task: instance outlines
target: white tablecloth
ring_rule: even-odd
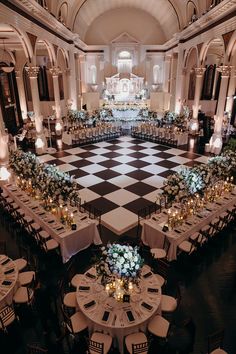
[[[9,258],[8,256],[4,255],[0,255],[0,308],[1,310],[4,306],[9,305],[12,303],[13,296],[15,292],[18,287],[18,270],[14,261]]]
[[[70,133],[64,132],[62,134],[62,142],[68,145],[72,145],[72,137],[75,135]]]
[[[42,229],[48,232],[60,245],[62,259],[65,264],[71,257],[92,244],[102,244],[95,220],[91,220],[87,216],[85,220],[80,220],[88,215],[82,214],[78,210],[74,217],[75,222],[77,225],[77,230],[73,231],[67,227],[63,226],[55,216],[49,212],[45,211],[38,201],[36,201],[28,196],[24,191],[18,189],[14,186],[4,186],[3,188],[14,201],[30,216],[40,225]],[[55,230],[61,227],[64,228],[61,230]],[[38,215],[44,212],[44,215]],[[49,222],[53,220],[53,223]]]
[[[165,236],[167,236],[170,243],[170,246],[168,254],[168,260],[177,260],[177,248],[179,244],[183,241],[188,239],[193,233],[201,230],[203,226],[208,225],[214,218],[218,217],[225,211],[230,207],[236,204],[236,194],[228,194],[218,200],[217,203],[210,203],[205,207],[210,210],[205,209],[198,212],[198,214],[188,218],[187,221],[190,225],[186,224],[186,223],[181,226],[174,228],[180,232],[173,231],[175,230],[164,232],[162,231],[163,225],[167,223],[167,212],[159,214],[154,216],[155,220],[152,218],[145,221],[143,225],[141,238],[144,244],[152,248],[162,248],[163,246]]]
[[[134,289],[131,295],[130,303],[117,302],[113,297],[109,297],[103,287],[97,279],[91,279],[85,274],[81,280],[76,292],[77,300],[80,309],[86,317],[88,321],[89,332],[99,331],[111,335],[113,339],[114,346],[118,348],[121,354],[123,353],[123,342],[125,337],[129,334],[141,331],[146,331],[147,324],[154,315],[161,312],[160,306],[161,296],[161,288],[157,279],[148,266],[144,266],[142,270],[142,274],[140,282],[140,290]],[[129,323],[126,312],[131,310],[135,320]],[[109,312],[109,317],[107,322],[101,321],[105,310]],[[144,302],[152,306],[152,310],[146,310],[141,304]],[[84,305],[94,300],[95,301],[94,305],[86,309]],[[88,286],[91,288],[87,291],[80,290],[80,286]],[[88,272],[91,274],[96,274],[95,268],[91,268]],[[147,288],[158,289],[158,292],[149,292]],[[143,275],[150,273],[150,277],[144,278]]]
[[[138,109],[126,109],[124,110],[112,109],[112,114],[114,118],[123,120],[131,118],[137,118],[139,114],[140,110]]]
[[[186,145],[188,142],[188,133],[178,133],[180,134],[174,133],[175,138],[177,141],[177,146]]]

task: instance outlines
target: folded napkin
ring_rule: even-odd
[[[152,276],[152,272],[149,272],[145,274],[144,273],[143,278],[147,279],[145,278],[147,278],[151,276]]]
[[[129,322],[131,322],[135,321],[135,319],[133,315],[132,311],[128,310],[130,311],[126,311],[126,314]]]
[[[87,217],[87,215],[85,216],[80,219],[81,221],[86,219]]]
[[[9,274],[13,272],[14,272],[14,268],[10,269],[4,272],[4,274]]]
[[[90,290],[90,286],[79,286],[79,291],[89,291]]]
[[[185,223],[190,226],[193,225],[191,223],[186,221]]]
[[[96,279],[96,276],[88,272],[85,274],[85,275],[90,278],[92,279]]]
[[[3,285],[7,286],[12,284],[12,282],[10,281],[5,280],[2,282],[2,286]]]
[[[152,306],[145,302],[143,302],[142,301],[141,306],[150,311],[153,309],[153,306]]]
[[[10,259],[8,258],[3,262],[2,261],[1,265],[5,265],[10,262]]]
[[[109,318],[110,314],[110,312],[108,311],[104,311],[104,313],[102,317],[102,321],[107,322]]]
[[[84,308],[88,309],[89,308],[95,305],[97,303],[93,300],[89,302],[85,304],[84,303]]]
[[[197,216],[199,218],[203,218],[203,216],[199,215],[198,213]]]
[[[155,288],[148,288],[147,291],[151,293],[158,293],[159,291],[159,289]]]
[[[174,231],[177,233],[181,234],[181,231],[180,231],[176,229]]]
[[[153,216],[152,219],[156,221],[157,221],[157,218]]]

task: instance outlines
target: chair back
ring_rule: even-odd
[[[169,250],[170,246],[170,243],[167,237],[165,236],[163,246],[163,248],[166,252],[167,257],[168,255]]]
[[[142,343],[132,344],[132,354],[142,354],[148,352],[148,342],[146,342]]]
[[[97,342],[90,339],[89,344],[89,352],[92,352],[90,351],[100,354],[104,354],[104,343]]]
[[[222,347],[224,338],[224,330],[220,330],[208,336],[208,354],[209,354],[214,350]]]
[[[158,262],[158,274],[162,276],[163,278],[167,279],[169,267],[169,263],[166,261],[162,259],[159,259]]]
[[[44,348],[39,344],[36,343],[34,344],[27,345],[27,354],[43,354],[48,353],[48,350],[45,348]]]
[[[10,319],[13,317],[15,318],[15,313],[13,307],[6,305],[8,306],[3,307],[0,311],[0,329],[6,331],[6,327],[5,324],[7,323],[11,323]]]
[[[74,334],[73,328],[70,317],[69,316],[66,312],[65,307],[62,303],[62,311],[64,322],[66,326],[66,327],[72,335],[73,334]]]

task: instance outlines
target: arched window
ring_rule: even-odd
[[[132,71],[132,57],[130,52],[125,50],[124,50],[119,53],[118,58],[117,65],[119,74],[120,73],[131,73]]]
[[[195,5],[192,1],[189,1],[187,4],[187,23],[189,23],[190,24],[198,19],[196,6]]]
[[[68,12],[68,6],[66,2],[64,2],[61,6],[58,13],[58,20],[65,25],[66,25]]]

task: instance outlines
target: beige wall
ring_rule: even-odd
[[[114,10],[108,11],[102,15],[97,18],[91,25],[88,30],[85,36],[85,43],[95,45],[102,44],[108,44],[115,38],[124,32],[128,33],[139,41],[143,44],[163,44],[166,40],[165,34],[161,28],[156,20],[151,16],[143,11],[137,9],[122,8]]]

